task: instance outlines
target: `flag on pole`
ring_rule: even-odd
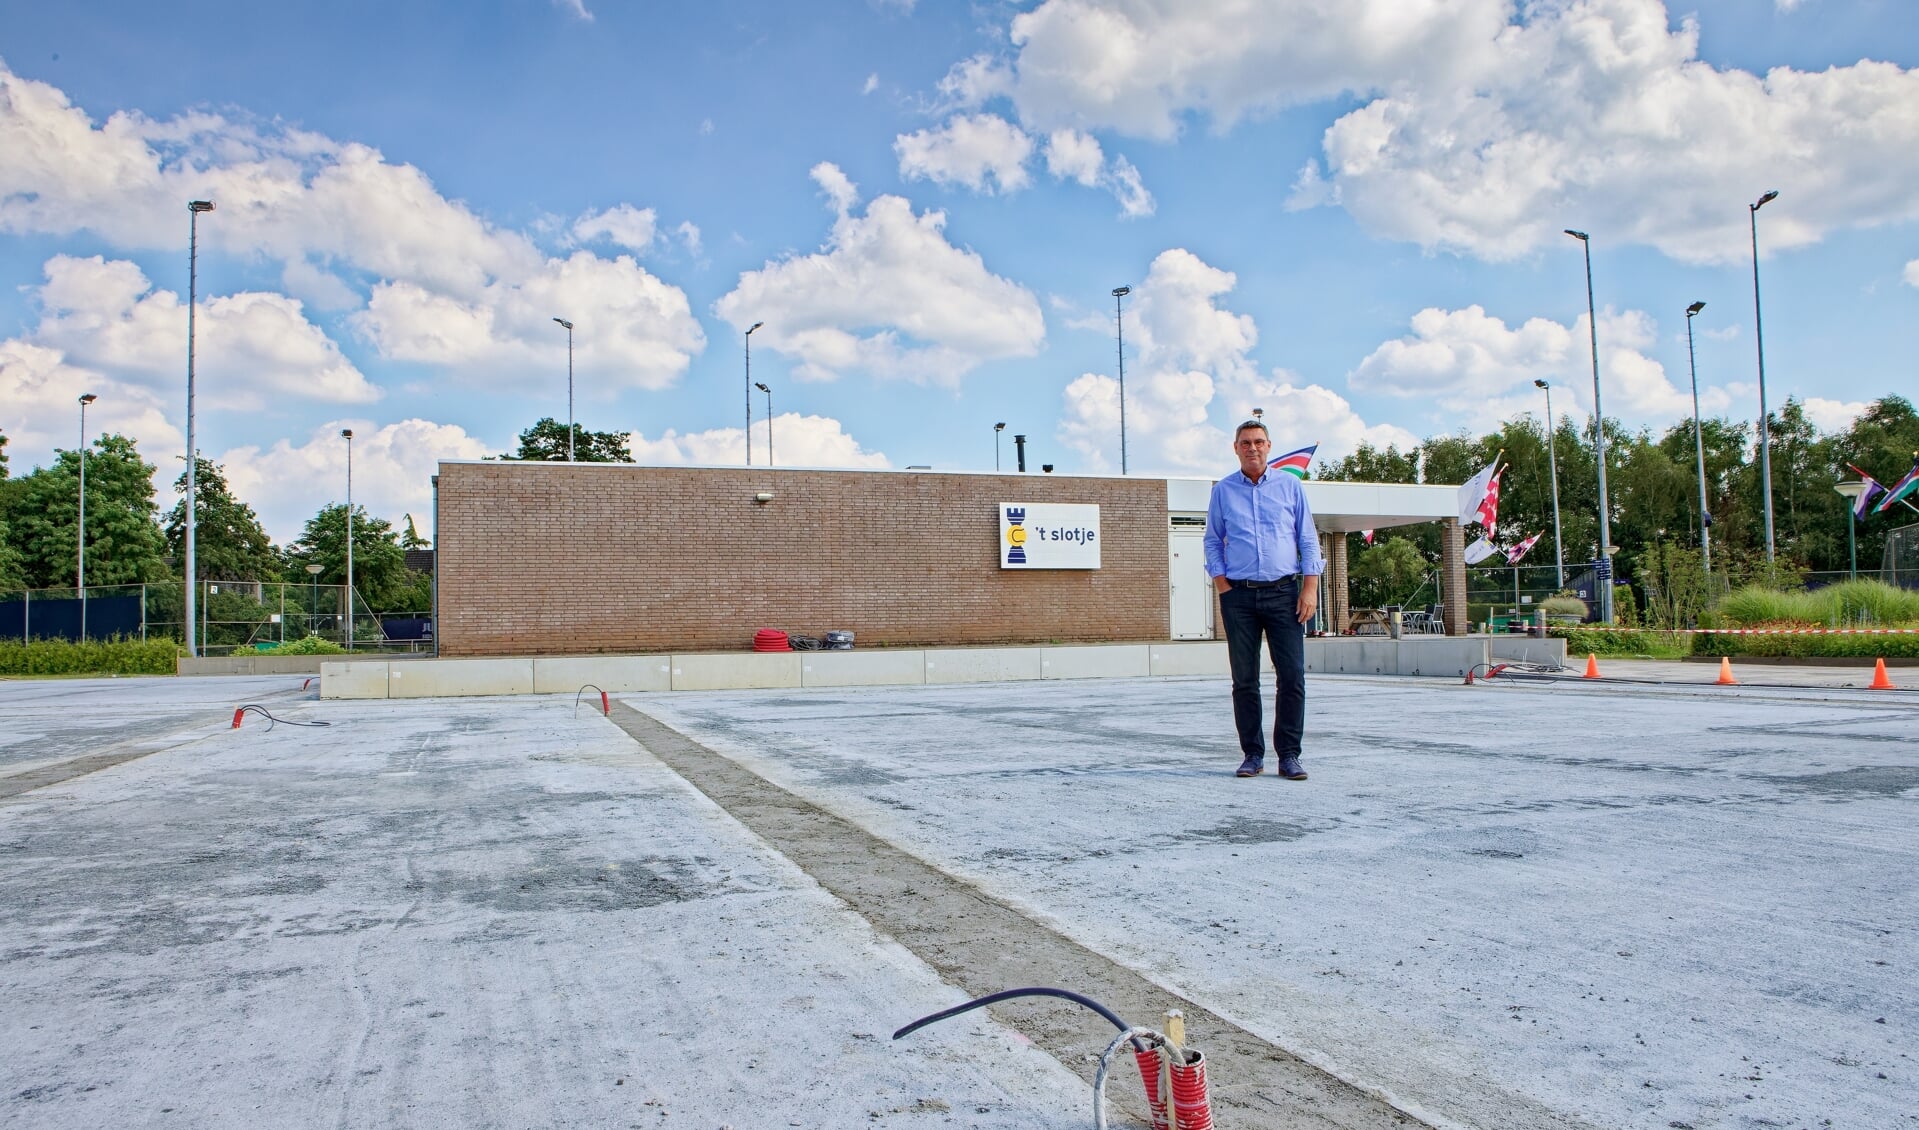
[[[1475,517],[1482,525],[1487,535],[1491,536],[1495,533],[1496,517],[1499,497],[1500,479],[1503,474],[1503,468],[1494,474],[1488,485],[1487,491],[1476,512]]]
[[[1498,550],[1487,538],[1482,536],[1466,548],[1464,552],[1464,560],[1466,564],[1471,565],[1477,564],[1493,556]]]
[[[1516,544],[1506,551],[1508,565],[1516,565],[1540,538],[1544,530]]]
[[[1871,510],[1874,502],[1888,492],[1886,488],[1854,465],[1846,465],[1861,477],[1864,488],[1854,501],[1853,514],[1856,519],[1864,519]]]
[[[1374,539],[1375,531],[1371,529],[1361,531],[1364,544],[1370,546],[1374,544]]]
[[[1476,521],[1479,510],[1494,477],[1497,459],[1458,488],[1457,497],[1457,516],[1462,526]]]
[[[1886,495],[1874,509],[1875,513],[1884,511],[1893,504],[1919,491],[1919,456],[1916,456],[1913,468],[1897,483],[1887,490]]]
[[[1276,457],[1269,462],[1269,466],[1293,474],[1296,478],[1305,479],[1317,447],[1316,443]]]

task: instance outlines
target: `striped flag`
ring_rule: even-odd
[[[1476,511],[1476,518],[1483,526],[1488,537],[1495,533],[1496,518],[1500,489],[1500,480],[1503,475],[1503,468],[1492,476],[1488,484],[1486,493]]]
[[[1367,546],[1373,545],[1375,538],[1375,531],[1371,529],[1361,531],[1362,539]]]
[[[1864,488],[1854,501],[1853,514],[1856,519],[1864,519],[1871,510],[1874,502],[1887,492],[1886,488],[1854,465],[1848,464],[1846,466],[1860,476]]]
[[[1292,474],[1297,478],[1304,479],[1308,472],[1311,461],[1317,449],[1316,443],[1276,457],[1269,462],[1269,466]]]
[[[1457,490],[1457,517],[1463,526],[1475,521],[1494,476],[1497,464],[1495,460],[1473,476]]]
[[[1509,565],[1515,565],[1543,535],[1543,531],[1514,545],[1506,551],[1507,560]]]
[[[1893,504],[1919,491],[1919,456],[1916,456],[1913,468],[1897,483],[1886,491],[1886,495],[1874,509],[1875,513],[1885,511]]]

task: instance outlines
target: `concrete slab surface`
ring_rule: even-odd
[[[1013,914],[1006,944],[1046,930],[1230,1023],[1435,1127],[1742,1130],[1919,1125],[1919,691],[1864,692],[1859,671],[1771,668],[1735,689],[1709,686],[1714,667],[1601,661],[1608,679],[1460,686],[1446,680],[1312,677],[1306,783],[1237,778],[1225,679],[1214,677],[633,695],[628,701],[744,770],[726,803],[764,809],[762,778],[920,861]],[[890,1028],[963,997],[908,935],[881,932],[599,713],[561,696],[319,702],[290,677],[0,682],[0,1127],[221,1126],[1086,1126],[1088,1088],[1044,1048],[1061,1014],[974,1016],[889,1043]],[[1312,1096],[1239,1075],[1214,1085],[1266,1102],[1236,1127],[1359,1127]],[[325,728],[229,722],[242,700]]]
[[[1306,783],[1229,775],[1238,758],[1223,679],[1147,680],[650,698],[644,709],[722,754],[1122,964],[1437,1125],[1530,1128],[1554,1123],[1649,1129],[1919,1125],[1919,730],[1919,694],[1582,682],[1470,687],[1435,680],[1312,677]]]
[[[0,802],[0,1127],[151,1127],[948,1126],[1081,1127],[1089,1120],[1086,1085],[1011,1031],[976,1013],[892,1044],[891,1027],[964,999],[910,953],[882,938],[599,715],[554,698],[278,703],[283,719],[334,724],[326,729],[255,721]],[[84,741],[76,702],[111,703],[120,688],[0,682],[0,717],[34,719],[46,741]],[[238,679],[164,681],[199,709],[230,695]],[[116,709],[153,708],[154,689],[137,685]]]

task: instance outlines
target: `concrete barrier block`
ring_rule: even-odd
[[[1360,672],[1360,641],[1349,638],[1333,638],[1329,637],[1305,640],[1305,654],[1307,670],[1311,673],[1329,673],[1333,674],[1356,673]]]
[[[320,669],[321,681],[320,694],[323,699],[383,699],[389,696],[389,662],[382,660],[343,660],[322,662]]]
[[[672,657],[671,689],[676,691],[794,688],[802,686],[802,653],[739,653],[735,654],[678,655]]]
[[[1201,641],[1154,644],[1150,646],[1149,673],[1155,676],[1230,675],[1230,665],[1225,641]]]
[[[446,659],[390,663],[389,698],[453,697],[532,694],[534,687],[532,658],[511,659]]]
[[[1511,662],[1565,665],[1567,654],[1566,640],[1562,639],[1543,639],[1520,636],[1495,636],[1489,638],[1490,654],[1494,660]]]
[[[583,685],[592,684],[609,693],[634,692],[663,692],[671,690],[671,655],[621,656],[608,655],[585,657],[543,657],[533,659],[533,693],[577,693]]]
[[[1122,644],[1040,648],[1041,678],[1049,679],[1144,677],[1150,674],[1150,644]]]
[[[925,681],[929,684],[1035,680],[1042,677],[1040,648],[978,648],[931,650],[925,652]]]
[[[801,654],[803,685],[809,687],[922,684],[926,682],[925,652],[916,650],[891,651],[809,652]]]

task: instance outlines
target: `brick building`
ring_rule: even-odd
[[[852,630],[860,647],[1010,643],[1146,641],[1212,635],[1210,592],[1196,557],[1207,482],[1158,478],[650,466],[483,461],[442,463],[436,481],[438,646],[448,657],[743,650],[764,626],[815,635],[834,629]],[[1001,503],[1097,505],[1101,556],[1098,569],[1005,569],[1001,561]],[[1434,520],[1451,510],[1451,488],[1308,483],[1322,532]],[[1343,535],[1327,539],[1328,562],[1344,566]],[[1342,591],[1343,577],[1328,576],[1327,594]]]

